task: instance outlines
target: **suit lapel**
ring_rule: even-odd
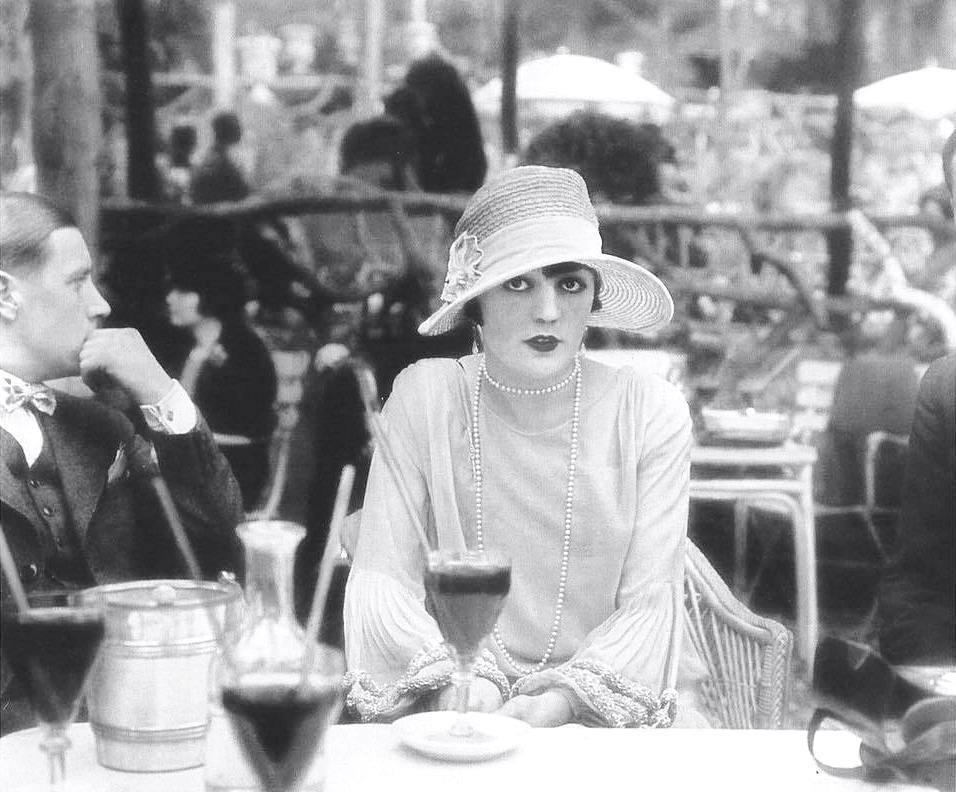
[[[14,474],[15,467],[21,465],[25,467],[26,463],[18,443],[6,430],[0,429],[0,495],[4,504],[20,513],[33,523],[36,516],[36,510],[27,490],[25,476]]]
[[[84,410],[81,402],[62,399],[53,417],[42,416],[41,421],[47,441],[56,461],[64,496],[71,510],[74,528],[81,543],[85,540],[90,521],[105,487],[108,468],[115,455],[119,441],[107,422],[97,421],[95,411]]]

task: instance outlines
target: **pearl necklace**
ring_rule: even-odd
[[[520,388],[503,384],[490,375],[487,370],[484,359],[482,362],[482,375],[490,384],[498,390],[512,395],[523,396],[538,396],[552,393],[567,387],[578,373],[580,369],[580,361],[578,356],[575,356],[575,362],[569,374],[561,381],[552,385],[541,388],[532,389]]]
[[[543,669],[550,659],[555,647],[561,624],[567,584],[573,521],[573,508],[582,383],[580,358],[576,356],[574,366],[570,375],[560,383],[537,391],[537,393],[549,393],[564,387],[574,378],[575,386],[570,436],[570,446],[564,512],[564,533],[557,595],[552,623],[544,654],[535,664],[529,666],[518,662],[504,644],[497,624],[493,627],[492,636],[501,654],[516,671],[523,675],[537,672]],[[482,357],[476,383],[472,406],[471,423],[472,463],[475,492],[475,526],[477,547],[480,551],[484,549],[482,500],[483,496],[483,482],[479,420],[481,385],[485,378],[499,390],[517,395],[530,395],[536,391],[512,388],[500,384],[491,379],[487,372],[485,358]]]

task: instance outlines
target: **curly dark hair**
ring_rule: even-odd
[[[592,196],[599,195],[610,202],[635,205],[646,204],[660,193],[659,164],[673,159],[673,148],[654,124],[638,124],[595,111],[578,111],[544,129],[530,141],[523,155],[523,164],[558,166],[573,169],[583,177]]]

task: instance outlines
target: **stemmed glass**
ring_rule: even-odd
[[[265,792],[291,792],[301,789],[313,789],[309,768],[321,751],[329,724],[338,716],[342,702],[342,676],[344,672],[344,659],[341,652],[331,647],[321,646],[306,675],[298,671],[261,669],[234,675],[223,684],[221,691],[222,707],[229,717],[237,742]]]
[[[28,595],[29,610],[18,609],[12,601],[5,602],[0,610],[2,633],[0,649],[36,713],[41,733],[41,750],[47,754],[49,763],[49,790],[57,792],[66,788],[65,754],[70,745],[67,731],[76,714],[85,684],[105,634],[105,615],[101,600],[75,591],[56,591]]]
[[[511,564],[509,559],[499,552],[485,550],[456,552],[439,550],[428,553],[424,584],[438,625],[455,662],[453,681],[456,691],[458,716],[449,729],[447,737],[455,741],[473,742],[486,739],[468,719],[469,690],[475,677],[474,667],[482,642],[490,633],[500,614],[511,583]]]

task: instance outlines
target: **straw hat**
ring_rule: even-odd
[[[587,324],[633,332],[649,332],[664,326],[673,316],[673,302],[666,288],[657,277],[638,264],[603,253],[597,219],[583,179],[573,170],[540,166],[523,166],[504,172],[486,183],[473,195],[455,229],[456,239],[450,250],[447,275],[441,297],[443,305],[420,325],[419,334],[435,335],[450,331],[461,317],[465,304],[488,290],[524,273],[554,264],[574,261],[594,269],[601,278],[600,298],[601,308],[591,313]]]

